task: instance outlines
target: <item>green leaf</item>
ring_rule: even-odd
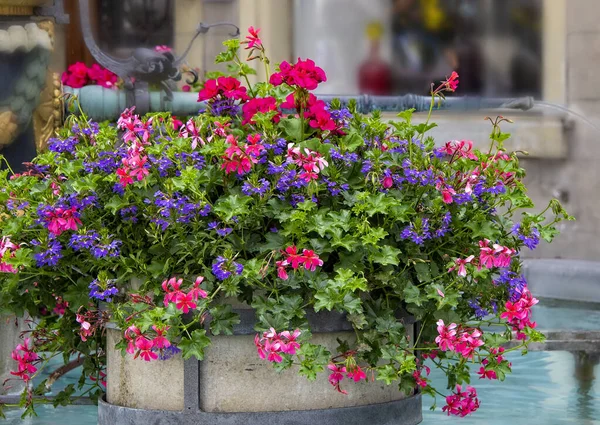
[[[382,228],[378,227],[376,228],[371,228],[368,233],[361,238],[364,244],[374,245],[374,246],[378,245],[378,242],[388,236],[388,232]]]
[[[421,282],[427,282],[431,280],[432,278],[429,263],[417,263],[414,265],[417,275],[417,279]]]
[[[231,221],[234,216],[242,216],[248,214],[248,204],[252,201],[252,197],[244,196],[242,197],[238,195],[230,195],[224,198],[220,198],[214,208],[214,212],[218,214],[223,220],[227,222]]]
[[[350,235],[346,235],[341,238],[337,233],[331,241],[331,246],[335,248],[336,247],[341,247],[349,251],[353,251],[358,244],[354,237]]]
[[[292,365],[293,367],[293,358],[291,355],[283,354],[282,357],[282,361],[278,363],[277,362],[273,363],[273,366],[276,371],[280,373],[287,369],[289,369]]]
[[[115,195],[111,197],[111,198],[105,205],[105,209],[109,209],[114,214],[116,214],[118,210],[119,210],[125,207],[129,206],[129,202],[125,199],[117,195]]]
[[[308,343],[303,343],[297,352],[297,355],[300,360],[299,374],[306,377],[308,380],[313,381],[316,379],[318,373],[324,370],[329,361],[331,354],[324,346]]]
[[[388,245],[383,245],[378,251],[372,252],[369,258],[373,262],[383,265],[398,265],[399,262],[398,257],[401,253],[401,250]]]
[[[346,136],[344,141],[347,149],[348,151],[352,152],[364,145],[364,141],[363,137],[358,134],[354,132],[351,132],[350,134]]]
[[[222,334],[229,335],[233,335],[233,326],[240,323],[240,319],[238,314],[233,312],[230,304],[216,305],[209,310],[212,317],[210,324],[210,329],[213,335],[218,335]]]
[[[403,119],[408,125],[409,123],[410,125],[413,114],[416,110],[417,109],[412,108],[401,112],[397,114],[398,117]]]
[[[230,50],[236,51],[238,50],[240,46],[240,42],[239,38],[231,38],[233,39],[224,40],[222,44]]]
[[[354,295],[349,293],[344,296],[343,305],[344,310],[350,313],[358,314],[362,312],[362,304],[361,299]]]
[[[465,224],[465,228],[466,227],[472,230],[472,239],[481,239],[485,238],[491,240],[496,240],[500,235],[500,231],[492,226],[494,225],[488,221],[481,222],[473,220]]]
[[[302,128],[303,122],[298,118],[288,118],[280,120],[279,124],[283,129],[288,138],[296,142],[301,142],[302,136]]]
[[[389,385],[393,382],[398,379],[398,374],[395,368],[391,365],[385,365],[385,366],[377,368],[377,375],[376,380],[383,381],[388,385]]]
[[[432,129],[438,126],[437,125],[436,123],[430,123],[428,124],[422,123],[415,126],[415,129],[418,133],[423,134]]]
[[[53,405],[55,408],[59,406],[67,406],[71,400],[71,396],[75,393],[75,389],[74,384],[69,384],[61,391],[57,394],[53,401]]]
[[[193,356],[200,360],[204,360],[204,349],[208,347],[211,343],[210,339],[206,335],[206,330],[203,329],[199,330],[194,330],[191,334],[191,338],[186,337],[182,337],[182,338],[178,345],[182,352],[183,359],[188,359]]]
[[[421,295],[420,289],[416,286],[410,283],[403,289],[404,298],[406,303],[411,303],[420,306],[427,301],[425,297]]]
[[[427,286],[426,290],[428,298],[438,301],[438,310],[446,306],[455,307],[458,305],[458,301],[460,294],[455,289],[445,288],[439,284],[435,284]]]
[[[543,227],[540,227],[539,231],[542,239],[549,243],[560,233],[555,227],[551,226],[547,226]]]

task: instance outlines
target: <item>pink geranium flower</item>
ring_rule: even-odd
[[[340,387],[340,383],[344,378],[343,374],[347,372],[346,367],[338,365],[332,363],[327,366],[331,372],[329,376],[329,381],[339,393],[347,394],[347,391],[342,390]]]
[[[457,258],[455,261],[455,265],[448,270],[450,272],[454,270],[455,269],[457,269],[458,273],[459,276],[464,277],[467,275],[466,264],[470,263],[474,259],[474,255],[472,255],[464,259]]]
[[[258,35],[260,31],[260,28],[255,29],[252,25],[248,29],[249,34],[250,35],[246,36],[246,40],[244,43],[248,44],[247,45],[245,49],[262,48],[262,42]]]
[[[288,331],[284,331],[280,333],[280,337],[282,340],[281,351],[287,354],[294,355],[296,354],[296,350],[300,348],[300,344],[297,341],[297,337],[302,333],[299,329],[297,329],[291,333]]]
[[[495,258],[493,249],[489,245],[490,241],[487,239],[483,239],[485,240],[479,241],[480,251],[480,266],[483,266],[487,268],[490,268],[494,267]]]
[[[174,277],[173,277],[168,280],[164,280],[162,283],[162,288],[165,292],[165,295],[163,301],[164,306],[167,307],[170,302],[175,302],[178,294],[181,293],[181,286],[183,282],[183,278],[178,280]]]
[[[291,266],[294,270],[298,269],[300,265],[304,262],[304,257],[297,252],[297,246],[290,246],[285,249],[284,254],[286,257],[285,262]]]
[[[447,326],[446,326],[444,322],[441,318],[437,323],[437,327],[438,335],[435,340],[441,350],[443,351],[454,350],[454,344],[457,342],[456,333],[457,324],[453,323]]]
[[[196,302],[199,298],[203,299],[207,298],[208,294],[206,291],[201,288],[200,289],[200,285],[203,281],[205,277],[199,276],[198,276],[195,281],[193,285],[193,287],[189,292],[190,295],[192,295],[192,299]]]
[[[152,329],[156,332],[157,336],[152,339],[153,347],[159,349],[163,349],[168,348],[171,344],[166,337],[166,333],[169,329],[169,326],[160,327],[160,328],[155,325],[152,325]]]
[[[114,88],[118,80],[118,76],[112,72],[105,68],[97,64],[94,64],[87,70],[89,79],[95,82],[96,84],[106,88]]]
[[[480,405],[475,388],[467,386],[467,390],[463,392],[461,386],[457,385],[454,393],[446,397],[446,405],[441,409],[449,414],[447,415],[453,415],[463,417],[476,411]]]
[[[428,385],[426,379],[423,378],[421,374],[423,369],[425,370],[427,375],[431,374],[430,373],[430,368],[427,366],[423,366],[422,370],[417,370],[413,372],[413,378],[415,379],[415,383],[422,388],[424,388]]]
[[[316,266],[323,266],[323,261],[311,250],[303,249],[301,260],[306,270],[312,271],[316,270]]]
[[[453,71],[451,75],[445,82],[447,85],[449,90],[454,91],[457,89],[459,82],[459,76],[457,72]]]
[[[153,351],[152,350],[154,346],[153,342],[149,340],[145,336],[141,336],[135,339],[135,346],[138,351],[135,357],[139,356],[145,361],[149,361],[158,359],[158,354]]]
[[[358,382],[362,380],[366,380],[366,374],[362,369],[360,366],[356,365],[347,371],[347,377],[350,379],[354,380],[354,382]]]
[[[480,375],[480,379],[486,379],[495,380],[497,379],[497,375],[495,371],[493,370],[486,370],[486,367],[488,363],[489,363],[487,359],[482,360],[482,365],[477,373]]]
[[[286,270],[286,267],[287,263],[284,259],[280,261],[276,261],[277,273],[279,278],[285,280],[287,280],[289,276]]]
[[[23,344],[18,344],[11,354],[11,358],[18,363],[17,371],[10,371],[11,375],[21,378],[24,382],[28,382],[31,378],[31,374],[35,373],[37,370],[33,363],[39,360],[39,356],[33,351],[35,347],[30,347],[30,338],[25,338]]]
[[[177,294],[175,301],[176,308],[183,311],[183,313],[188,313],[190,309],[194,309],[198,306],[195,304],[192,293],[185,293],[181,292]]]
[[[79,334],[82,341],[87,341],[87,338],[93,335],[93,330],[90,323],[87,321],[83,315],[77,314],[76,317],[76,321],[81,324],[80,325],[80,330]]]
[[[277,105],[275,97],[266,97],[264,98],[252,98],[247,102],[243,104],[242,110],[243,116],[243,120],[242,124],[256,124],[253,118],[256,113],[265,113],[273,111],[277,111]],[[273,122],[278,123],[280,120],[281,112],[277,112],[277,113],[273,118]]]
[[[273,328],[270,328],[269,331],[264,332],[262,338],[256,335],[254,341],[258,354],[261,359],[266,359],[271,362],[279,363],[284,360],[281,354],[295,355],[300,346],[297,339],[301,332],[298,328],[294,332],[286,331],[279,333]]]
[[[198,145],[204,146],[206,141],[201,137],[200,132],[196,125],[195,119],[190,118],[186,123],[180,130],[179,136],[185,138],[191,138],[191,145],[192,149],[196,149]]]
[[[61,79],[63,84],[75,88],[80,88],[88,84],[89,80],[88,73],[88,68],[83,62],[77,62],[68,66],[67,71],[63,72]]]
[[[281,62],[280,67],[280,71],[271,75],[270,79],[270,83],[276,86],[280,85],[284,83],[293,86],[297,86],[308,90],[312,90],[316,89],[319,83],[326,81],[326,76],[324,71],[319,67],[315,66],[315,62],[309,59],[303,61],[299,57],[296,64],[292,65],[285,61]]]

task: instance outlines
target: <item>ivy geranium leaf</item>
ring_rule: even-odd
[[[129,202],[125,199],[117,195],[115,195],[105,204],[105,208],[110,210],[114,215],[119,210],[129,205]]]
[[[476,238],[483,239],[496,240],[500,236],[500,232],[497,228],[493,227],[493,224],[488,221],[483,222],[475,220],[465,223],[465,227],[466,227],[472,230],[472,236],[475,240]]]
[[[278,372],[282,372],[285,370],[290,368],[293,364],[293,357],[287,354],[283,354],[282,357],[282,361],[278,363],[275,362],[273,365],[276,371]]]
[[[378,242],[388,236],[388,232],[386,231],[382,228],[371,228],[367,234],[362,237],[362,242],[365,244],[369,244],[374,246],[378,244]]]
[[[343,305],[343,309],[348,312],[357,314],[362,312],[362,306],[361,299],[356,296],[349,293],[344,296]]]
[[[384,245],[377,251],[373,252],[370,256],[371,261],[383,265],[397,265],[399,261],[397,257],[401,254],[401,250],[388,245]]]
[[[316,378],[318,373],[324,370],[329,361],[331,354],[324,346],[308,343],[303,343],[297,351],[297,355],[300,360],[300,364],[299,371],[300,375],[304,376],[309,380],[314,381]]]
[[[331,296],[331,291],[320,291],[315,294],[316,303],[315,301],[314,308],[316,312],[325,309],[331,311],[334,307],[336,303]]]
[[[260,252],[263,252],[281,249],[285,242],[284,237],[279,233],[274,233],[270,232],[265,235],[266,243],[259,246]]]
[[[428,263],[416,263],[415,266],[415,271],[416,271],[419,282],[426,282],[430,281],[432,277],[431,274],[430,267]]]
[[[406,303],[411,303],[416,305],[420,307],[427,299],[421,295],[421,291],[418,287],[410,283],[404,288],[403,292],[405,299]]]
[[[217,305],[210,309],[210,313],[212,317],[210,327],[212,334],[217,335],[221,334],[232,335],[233,333],[233,326],[240,323],[239,315],[233,312],[230,304],[225,305]]]
[[[420,124],[415,126],[415,130],[419,133],[425,133],[430,130],[438,126],[437,125],[436,123],[424,124],[426,123],[422,123]]]
[[[222,219],[227,222],[231,221],[234,216],[239,216],[247,214],[248,210],[248,205],[252,200],[252,198],[247,196],[241,197],[237,195],[231,195],[220,199],[216,206],[214,208],[214,212],[219,214]]]
[[[385,382],[388,386],[398,378],[397,370],[393,366],[388,364],[382,367],[377,368],[377,375],[376,380],[380,380]]]
[[[434,300],[438,301],[438,308],[440,309],[445,306],[456,307],[458,304],[458,299],[460,294],[455,290],[446,288],[439,284],[428,285],[426,289],[427,297]]]
[[[539,229],[541,238],[545,240],[546,242],[551,243],[555,236],[556,236],[560,233],[559,232],[555,227],[551,226],[545,226],[547,227],[542,227]]]
[[[189,338],[187,337],[182,337],[181,341],[179,342],[178,346],[182,351],[182,355],[184,360],[192,357],[193,356],[200,360],[204,360],[204,349],[208,347],[211,343],[210,339],[206,335],[206,330],[203,329],[199,330],[197,329],[192,332]]]
[[[59,406],[65,406],[71,403],[70,402],[71,396],[75,393],[75,389],[74,384],[69,384],[61,391],[57,394],[53,401],[53,405],[55,408]]]
[[[297,118],[288,118],[286,119],[282,119],[279,124],[284,130],[289,139],[293,140],[297,142],[301,142],[302,134],[302,121]]]
[[[345,140],[345,144],[347,149],[352,152],[364,145],[364,141],[362,137],[358,134],[354,132],[353,132],[346,136]]]

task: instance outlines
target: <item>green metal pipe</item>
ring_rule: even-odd
[[[196,114],[204,106],[202,102],[197,101],[198,94],[190,92],[173,92],[173,101],[167,101],[164,97],[164,93],[156,91],[149,92],[142,89],[134,91],[108,89],[100,86],[87,86],[79,89],[75,89],[68,87],[63,88],[66,93],[77,96],[81,108],[88,117],[96,121],[116,120],[124,109],[134,104],[138,113],[169,111],[175,116],[187,116]],[[353,96],[319,95],[318,98],[327,102],[337,97],[344,105],[352,99],[356,100],[358,109],[362,113],[369,113],[375,110],[380,110],[386,112],[397,112],[412,108],[419,112],[429,110],[431,97],[409,94],[400,96],[375,96],[363,95]],[[534,106],[534,100],[530,97],[526,97],[514,99],[471,97],[452,97],[446,99],[439,105],[439,109],[458,111],[464,111],[484,109],[515,109],[528,110]],[[71,107],[67,114],[73,113],[77,114],[78,110]]]

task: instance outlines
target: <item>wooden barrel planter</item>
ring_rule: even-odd
[[[235,327],[233,336],[214,336],[202,362],[192,359],[184,361],[180,354],[163,361],[145,362],[130,355],[124,357],[113,346],[122,339],[122,331],[109,328],[107,336],[107,391],[105,399],[99,402],[99,425],[178,424],[230,425],[239,424],[292,424],[296,425],[329,424],[362,425],[370,423],[380,425],[413,425],[421,422],[421,395],[417,392],[407,397],[393,385],[387,386],[380,381],[370,382],[348,383],[348,395],[339,394],[331,387],[326,373],[321,373],[313,383],[301,376],[293,369],[278,374],[270,363],[259,358],[254,344],[254,314],[252,310],[237,310],[242,321]],[[336,338],[351,339],[355,332],[342,314],[322,312],[308,316],[314,343],[323,344],[333,353],[338,344]],[[412,333],[414,325],[406,324],[407,330]]]

